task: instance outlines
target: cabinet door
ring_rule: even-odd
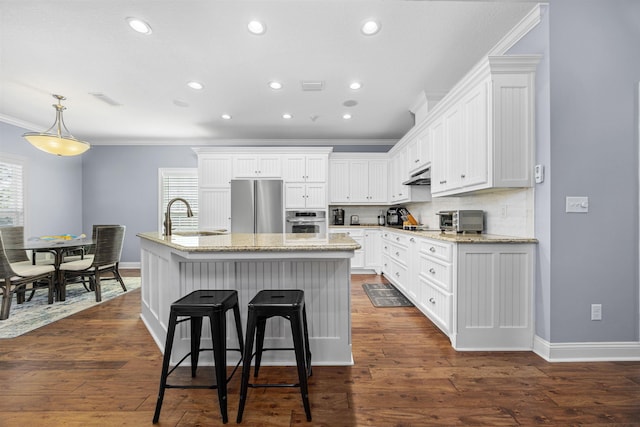
[[[284,155],[283,160],[282,175],[285,182],[304,182],[306,174],[306,155]]]
[[[223,229],[227,231],[231,229],[230,218],[231,213],[230,188],[200,188],[199,195],[199,228],[204,230],[217,229]]]
[[[388,176],[387,167],[387,160],[370,160],[368,166],[368,202],[382,203],[386,203],[387,199],[387,174]]]
[[[397,198],[395,202],[402,202],[410,200],[410,190],[409,186],[401,184],[408,179],[410,175],[406,166],[407,162],[407,147],[405,147],[397,153],[395,176],[394,178],[396,187]]]
[[[448,159],[448,174],[446,178],[446,182],[445,189],[452,189],[462,187],[462,178],[465,172],[466,156],[464,140],[465,136],[464,122],[463,117],[463,113],[460,103],[445,113],[445,128],[447,147],[449,152]]]
[[[258,173],[258,158],[254,155],[233,155],[233,178],[253,178],[257,177]]]
[[[262,156],[258,158],[258,177],[263,178],[281,178],[282,176],[281,158],[278,154],[274,156]]]
[[[364,233],[364,263],[366,268],[377,270],[381,268],[382,261],[381,238],[381,231],[377,229],[367,229]]]
[[[306,187],[304,183],[285,183],[285,207],[288,209],[297,209],[306,207]]]
[[[232,156],[199,156],[198,167],[198,178],[200,187],[229,187],[232,176]]]
[[[465,131],[463,147],[464,151],[461,168],[461,183],[463,187],[471,186],[486,183],[488,180],[488,159],[489,155],[487,127],[488,113],[487,108],[487,98],[488,82],[484,82],[477,87],[462,101],[462,105],[464,116],[464,125]]]
[[[337,203],[349,203],[349,160],[330,160],[330,203],[334,204]]]
[[[350,192],[349,201],[353,203],[359,203],[368,202],[368,177],[369,179],[368,170],[368,161],[364,160],[353,160],[349,162],[349,194]]]
[[[313,209],[327,209],[326,192],[326,184],[322,183],[311,183],[305,185],[305,200],[306,208]]]
[[[431,171],[432,175],[431,184],[431,190],[433,194],[446,190],[448,169],[448,160],[447,141],[445,140],[444,123],[443,119],[438,119],[430,128],[432,139],[431,138],[432,143],[433,157]]]
[[[327,179],[327,155],[321,155],[315,156],[309,155],[306,159],[306,182],[320,182],[325,183]]]

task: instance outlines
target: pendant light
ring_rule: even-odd
[[[29,142],[37,148],[48,153],[60,156],[73,156],[81,154],[91,148],[89,143],[79,140],[72,136],[66,127],[63,120],[62,113],[66,108],[61,103],[61,101],[67,99],[63,96],[54,94],[53,97],[57,99],[59,103],[51,105],[56,109],[56,118],[54,124],[46,131],[41,133],[35,132],[28,132],[22,135]]]

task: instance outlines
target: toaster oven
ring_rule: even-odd
[[[474,232],[481,233],[484,229],[484,211],[480,210],[452,210],[448,211],[441,211],[435,214],[439,216],[439,228],[443,231],[454,231],[458,233],[469,232]]]

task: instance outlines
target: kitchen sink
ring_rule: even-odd
[[[188,231],[173,231],[173,235],[179,236],[190,237],[198,237],[215,236],[220,235],[227,234],[225,230],[206,231],[206,230],[192,230]]]

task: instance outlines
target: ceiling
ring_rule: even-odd
[[[52,125],[55,115],[51,93],[65,95],[65,123],[75,137],[97,144],[191,144],[244,139],[299,140],[386,141],[399,139],[414,123],[410,110],[423,93],[429,98],[444,94],[538,3],[525,1],[314,0],[172,0],[0,0],[0,121],[41,132]],[[127,24],[126,17],[140,17],[153,27],[150,36],[134,32]],[[382,24],[380,33],[365,37],[359,27],[366,18],[375,18]],[[258,18],[266,24],[267,32],[259,36],[248,33],[247,22]],[[301,81],[323,81],[322,91],[302,91]],[[205,87],[198,91],[186,86],[187,81],[200,81]],[[284,87],[276,92],[267,86],[269,81],[279,80]],[[364,85],[354,92],[347,86],[356,79]],[[231,121],[220,118],[223,112],[232,115]],[[286,111],[294,116],[287,121],[281,117]],[[350,121],[341,117],[350,112]]]

